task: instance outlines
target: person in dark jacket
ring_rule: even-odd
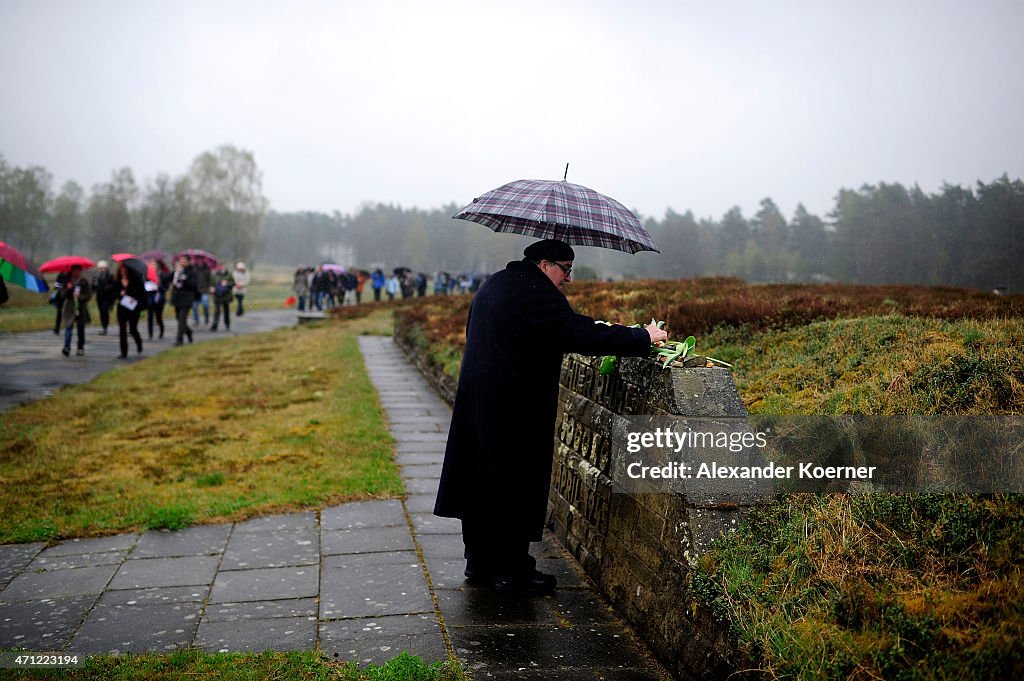
[[[100,260],[97,264],[97,274],[93,277],[92,286],[93,293],[95,297],[100,319],[101,329],[98,335],[107,335],[110,318],[110,310],[117,302],[118,283],[113,275],[109,272],[107,260]]]
[[[188,316],[197,297],[198,290],[196,276],[191,264],[190,259],[187,255],[182,255],[175,270],[172,280],[171,288],[172,294],[172,303],[175,308],[177,322],[178,326],[175,346],[182,346],[184,337],[188,338],[189,343],[193,343],[193,334],[188,325]]]
[[[210,292],[214,300],[214,313],[213,322],[210,328],[211,331],[217,331],[222,312],[225,329],[230,330],[230,310],[235,282],[232,274],[224,263],[212,275],[212,284]]]
[[[118,285],[116,316],[119,328],[120,359],[128,358],[128,343],[127,339],[129,332],[136,343],[137,352],[141,355],[143,348],[142,339],[138,329],[138,322],[142,311],[146,304],[146,293],[143,282],[136,273],[132,272],[122,264],[118,268],[114,280]]]
[[[69,356],[73,332],[77,328],[77,348],[76,355],[80,356],[85,354],[85,327],[91,320],[88,309],[88,302],[92,294],[92,288],[87,278],[82,275],[83,269],[81,265],[74,265],[62,283],[62,320],[65,327],[63,354]]]
[[[567,243],[545,239],[526,248],[523,261],[509,262],[505,269],[488,278],[472,301],[467,322],[467,336],[434,514],[461,519],[467,564],[466,575],[470,583],[493,586],[499,593],[529,595],[550,592],[555,586],[555,577],[538,572],[528,550],[531,541],[540,541],[551,474],[559,376],[563,353],[572,352],[595,355],[646,356],[653,342],[667,339],[665,332],[652,325],[645,329],[595,324],[594,319],[574,312],[560,289],[570,281],[574,252]]]

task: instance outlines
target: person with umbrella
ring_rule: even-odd
[[[188,317],[196,300],[198,291],[197,280],[188,255],[181,255],[176,266],[171,285],[172,297],[172,303],[175,308],[177,323],[177,336],[174,345],[180,347],[183,343],[183,339],[187,336],[189,343],[193,343],[193,334],[188,325]]]
[[[466,342],[434,514],[461,519],[467,564],[466,575],[471,584],[490,586],[501,594],[534,595],[551,592],[556,584],[555,577],[538,572],[529,552],[530,543],[541,539],[551,473],[559,374],[563,353],[572,352],[594,355],[648,356],[652,343],[665,340],[668,334],[654,325],[643,328],[598,324],[591,318],[573,311],[561,290],[570,281],[575,254],[571,246],[561,240],[545,239],[526,247],[523,260],[508,263],[505,269],[487,278],[474,298],[469,311]]]
[[[93,293],[88,279],[82,276],[83,264],[75,264],[70,267],[70,272],[61,284],[62,318],[65,327],[64,332],[64,343],[62,352],[65,356],[69,356],[73,332],[77,329],[77,348],[76,355],[81,356],[85,355],[85,326],[90,322],[90,317],[87,304]]]
[[[143,348],[142,339],[138,329],[138,324],[141,313],[145,306],[146,294],[142,276],[128,265],[124,260],[119,266],[114,277],[117,288],[117,304],[116,314],[119,330],[120,359],[128,358],[128,334],[130,333],[135,342],[138,354],[142,354]]]

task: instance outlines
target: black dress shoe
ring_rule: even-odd
[[[466,582],[469,586],[489,588],[494,586],[495,576],[493,571],[479,569],[467,567],[464,572],[466,578]]]
[[[556,577],[535,570],[531,573],[526,575],[498,575],[494,581],[494,590],[501,595],[512,595],[533,596],[546,595],[554,592],[557,585]]]

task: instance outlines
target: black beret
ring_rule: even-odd
[[[553,261],[566,260],[572,261],[575,257],[574,252],[570,245],[560,240],[554,239],[545,239],[534,243],[528,246],[524,251],[524,257],[529,260],[536,262],[543,260]]]

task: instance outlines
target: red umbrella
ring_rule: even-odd
[[[150,262],[145,261],[133,254],[129,253],[118,253],[111,256],[114,261],[120,263],[143,279],[147,279],[155,283],[159,281],[157,275],[154,265]]]
[[[95,265],[94,261],[82,256],[68,255],[70,256],[62,256],[48,261],[42,264],[39,268],[39,272],[69,272],[73,266],[77,265],[85,269],[91,268]]]

